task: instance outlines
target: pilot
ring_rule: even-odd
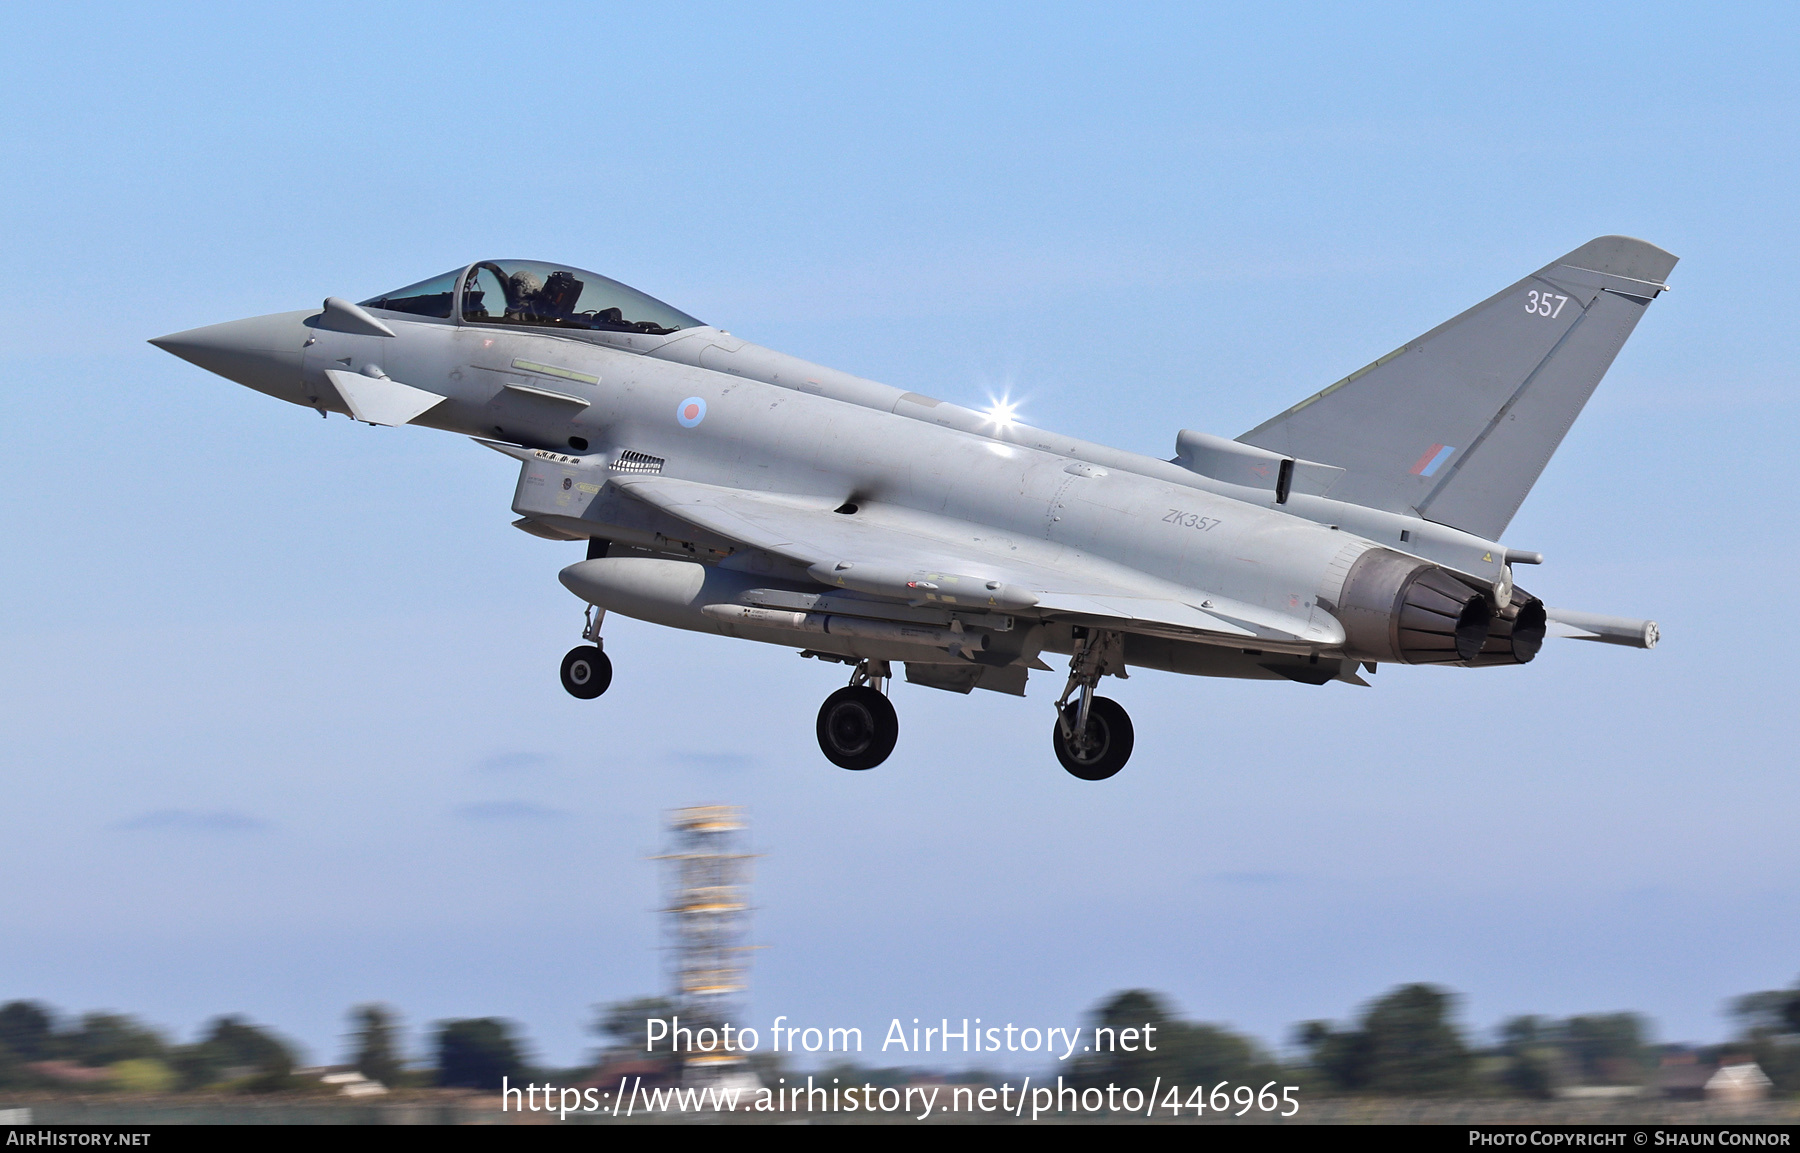
[[[539,312],[538,304],[544,281],[527,270],[519,270],[509,275],[505,286],[508,318],[528,322],[536,318]]]

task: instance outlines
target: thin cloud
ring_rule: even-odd
[[[482,759],[477,766],[481,772],[508,772],[541,769],[552,763],[553,759],[549,754],[534,752],[514,752],[492,755]]]
[[[456,816],[465,820],[483,823],[502,823],[543,822],[563,819],[569,815],[565,812],[524,801],[491,801],[463,805],[454,810]]]
[[[688,767],[715,770],[738,770],[750,768],[756,763],[756,759],[750,755],[734,753],[686,751],[678,751],[667,754],[666,759],[671,762]]]
[[[1292,884],[1301,879],[1297,874],[1269,871],[1233,871],[1214,874],[1212,879],[1221,883],[1240,886],[1268,886]]]
[[[146,813],[117,824],[114,828],[137,831],[165,831],[203,833],[221,833],[259,831],[270,827],[266,821],[238,812],[225,810],[203,811],[168,809]]]

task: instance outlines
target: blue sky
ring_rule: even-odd
[[[1464,1021],[1482,1029],[1515,1012],[1647,1011],[1666,1040],[1720,1038],[1723,1000],[1800,974],[1792,660],[1785,651],[1794,548],[1795,332],[1796,20],[1785,6],[978,6],[229,6],[12,6],[0,19],[0,186],[11,305],[1,311],[0,515],[0,995],[139,1012],[185,1036],[210,1014],[241,1010],[333,1059],[350,1004],[387,999],[419,1030],[444,1016],[512,1015],[551,1061],[583,1053],[590,1005],[660,989],[653,852],[664,809],[708,800],[748,805],[761,851],[752,1016],[881,1029],[895,1015],[1066,1024],[1117,987],[1164,989],[1185,1013],[1281,1041],[1293,1021],[1342,1016],[1396,982],[1434,980],[1465,993]],[[454,436],[328,421],[209,376],[142,343],[161,332],[395,288],[480,257],[538,257],[601,270],[754,341],[965,404],[1010,391],[1031,422],[1165,457],[1183,426],[1233,436],[1592,236],[1641,235],[1684,259],[1507,535],[1550,561],[1520,577],[1553,604],[1659,619],[1666,639],[1653,653],[1554,642],[1530,668],[1466,674],[1384,667],[1371,690],[1136,675],[1113,691],[1138,720],[1132,766],[1102,787],[1067,778],[1049,752],[1051,675],[1024,700],[898,686],[901,745],[877,772],[844,774],[818,756],[811,720],[840,675],[788,652],[609,621],[616,687],[598,703],[568,699],[554,673],[581,615],[554,575],[575,551],[510,529],[511,463]]]

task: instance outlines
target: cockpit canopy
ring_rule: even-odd
[[[442,319],[458,317],[465,323],[667,335],[682,329],[702,326],[702,322],[630,287],[595,273],[537,261],[485,261],[361,302],[364,307]]]

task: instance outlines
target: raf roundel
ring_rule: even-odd
[[[704,399],[696,396],[685,399],[678,404],[676,412],[678,422],[685,428],[693,428],[702,422],[706,414],[706,403]]]

